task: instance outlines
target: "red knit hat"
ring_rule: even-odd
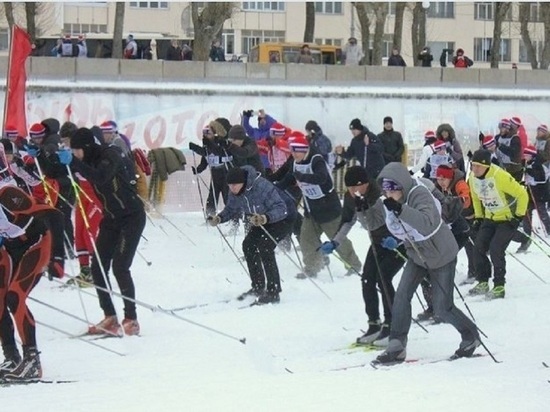
[[[522,124],[522,122],[520,118],[518,117],[513,117],[509,119],[511,125],[516,128],[521,126]]]
[[[454,171],[452,167],[453,166],[442,164],[437,168],[436,173],[436,178],[440,178],[451,179],[454,177]]]
[[[6,125],[5,128],[4,133],[6,138],[15,138],[19,137],[19,133],[16,127],[15,127],[11,125]]]
[[[298,152],[307,152],[309,149],[309,143],[307,139],[304,134],[298,131],[294,131],[289,135],[288,141],[291,151]]]
[[[434,139],[436,138],[436,135],[434,131],[430,130],[425,132],[424,137],[425,140]]]
[[[496,142],[494,136],[490,135],[485,135],[482,142],[482,145],[484,149],[491,147],[496,144]]]
[[[544,133],[548,133],[549,130],[547,125],[543,124],[542,124],[538,126],[537,131],[543,132]]]
[[[440,140],[436,140],[436,142],[434,144],[434,151],[436,151],[444,149],[446,145],[446,142],[444,140],[438,139]]]
[[[277,122],[274,122],[270,128],[270,136],[277,137],[281,137],[285,135],[286,131],[286,130],[285,126]]]
[[[499,128],[505,128],[509,129],[511,128],[511,124],[509,119],[504,119],[506,118],[502,119],[501,120],[498,125]]]
[[[31,126],[31,127],[29,131],[29,136],[31,139],[40,138],[44,138],[46,135],[46,129],[44,125],[40,123],[36,123]]]
[[[535,156],[537,154],[537,150],[535,146],[531,145],[529,145],[525,147],[523,151],[524,154],[527,155]]]
[[[100,126],[100,130],[101,128],[102,132],[112,133],[116,132],[116,129],[112,121],[104,121]]]

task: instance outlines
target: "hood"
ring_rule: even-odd
[[[400,184],[403,188],[403,199],[406,199],[415,182],[409,173],[408,169],[401,163],[397,162],[391,162],[384,167],[378,176],[377,181],[380,186],[384,178],[390,179]]]
[[[41,124],[45,126],[47,130],[46,133],[47,135],[54,134],[58,134],[60,129],[60,124],[58,120],[54,118],[47,118],[42,121]]]
[[[441,138],[441,134],[443,131],[447,131],[448,132],[451,139],[454,140],[456,137],[455,132],[453,128],[450,124],[440,124],[437,129],[436,132],[437,137],[440,138]]]

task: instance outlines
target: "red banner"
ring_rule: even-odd
[[[3,127],[5,131],[7,126],[17,129],[20,136],[27,137],[27,131],[25,95],[26,83],[26,72],[25,63],[32,50],[32,46],[30,37],[27,32],[15,24],[12,28],[12,33],[9,51],[9,59],[7,79],[6,96],[4,108],[4,118]]]

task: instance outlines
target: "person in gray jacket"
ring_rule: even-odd
[[[248,291],[239,296],[239,301],[250,295],[258,296],[256,304],[278,303],[280,299],[281,286],[279,272],[274,251],[278,242],[290,233],[297,213],[294,200],[288,195],[261,176],[252,166],[247,165],[228,170],[226,181],[229,186],[229,193],[227,205],[219,214],[207,217],[208,222],[213,226],[226,222],[239,216],[243,213],[252,226],[243,241],[242,246],[252,283],[252,288]]]
[[[404,242],[408,258],[394,299],[393,314],[389,343],[386,351],[376,358],[375,363],[382,364],[393,364],[403,362],[406,357],[407,336],[410,328],[411,318],[411,300],[420,282],[429,274],[433,284],[433,302],[435,315],[443,321],[452,325],[460,333],[462,340],[453,357],[470,357],[481,343],[476,325],[455,306],[453,301],[454,283],[458,246],[448,226],[442,221],[440,204],[420,181],[412,178],[404,165],[394,162],[385,166],[378,178],[385,196],[384,203],[387,227],[394,237]]]

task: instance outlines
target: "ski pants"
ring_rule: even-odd
[[[123,296],[135,299],[135,289],[130,269],[134,257],[146,222],[146,217],[144,209],[129,215],[113,218],[105,216],[100,224],[99,233],[96,240],[96,245],[100,260],[95,255],[92,260],[91,271],[95,285],[103,288],[110,289],[111,285],[108,274],[112,263],[113,273]],[[114,316],[116,312],[111,297],[107,291],[96,289],[100,305],[106,316]],[[136,306],[134,302],[124,299],[124,315],[126,319],[137,319]]]
[[[526,235],[531,236],[532,232],[532,225],[533,211],[536,210],[539,218],[544,227],[546,234],[550,233],[550,217],[546,208],[546,204],[540,201],[535,203],[531,198],[529,204],[527,211],[527,213],[523,221],[523,228]]]
[[[397,349],[395,342],[399,342],[401,347],[406,348],[407,338],[411,323],[411,301],[418,286],[429,273],[433,283],[433,303],[435,315],[444,322],[452,325],[461,335],[463,341],[470,340],[478,337],[477,329],[474,323],[461,311],[454,304],[454,280],[456,265],[456,256],[452,261],[441,267],[434,269],[428,269],[416,264],[410,258],[405,265],[401,279],[395,295],[393,307],[393,318],[391,326],[390,338],[392,350]]]
[[[208,197],[206,203],[206,211],[208,215],[214,215],[218,209],[220,197],[220,195],[226,205],[228,193],[228,186],[226,183],[227,170],[225,166],[211,167],[211,182]]]
[[[405,262],[395,251],[386,249],[378,246],[370,246],[365,261],[361,278],[363,299],[365,306],[365,311],[370,321],[376,321],[380,320],[379,301],[377,287],[382,295],[382,301],[384,312],[384,324],[391,324],[392,318],[392,308],[395,292],[392,282],[393,278],[403,266]],[[398,249],[399,253],[405,254],[405,249],[402,244]]]
[[[251,279],[252,288],[256,290],[263,290],[264,288],[269,292],[281,292],[280,277],[275,255],[275,249],[278,242],[286,236],[291,233],[294,219],[287,219],[262,226],[252,226],[242,243],[242,247],[246,260]]]
[[[75,209],[75,225],[74,229],[75,235],[75,247],[80,266],[90,266],[90,257],[94,255],[93,241],[97,238],[100,223],[103,217],[102,205],[97,197],[93,188],[88,181],[80,181],[79,185],[82,192],[79,194]]]
[[[477,280],[480,282],[487,282],[491,276],[491,262],[493,267],[493,281],[495,286],[502,286],[505,284],[506,264],[505,255],[506,249],[517,232],[516,228],[510,221],[496,222],[491,220],[485,219],[482,223],[477,234],[474,247],[474,258]],[[486,256],[488,252],[491,260]]]

